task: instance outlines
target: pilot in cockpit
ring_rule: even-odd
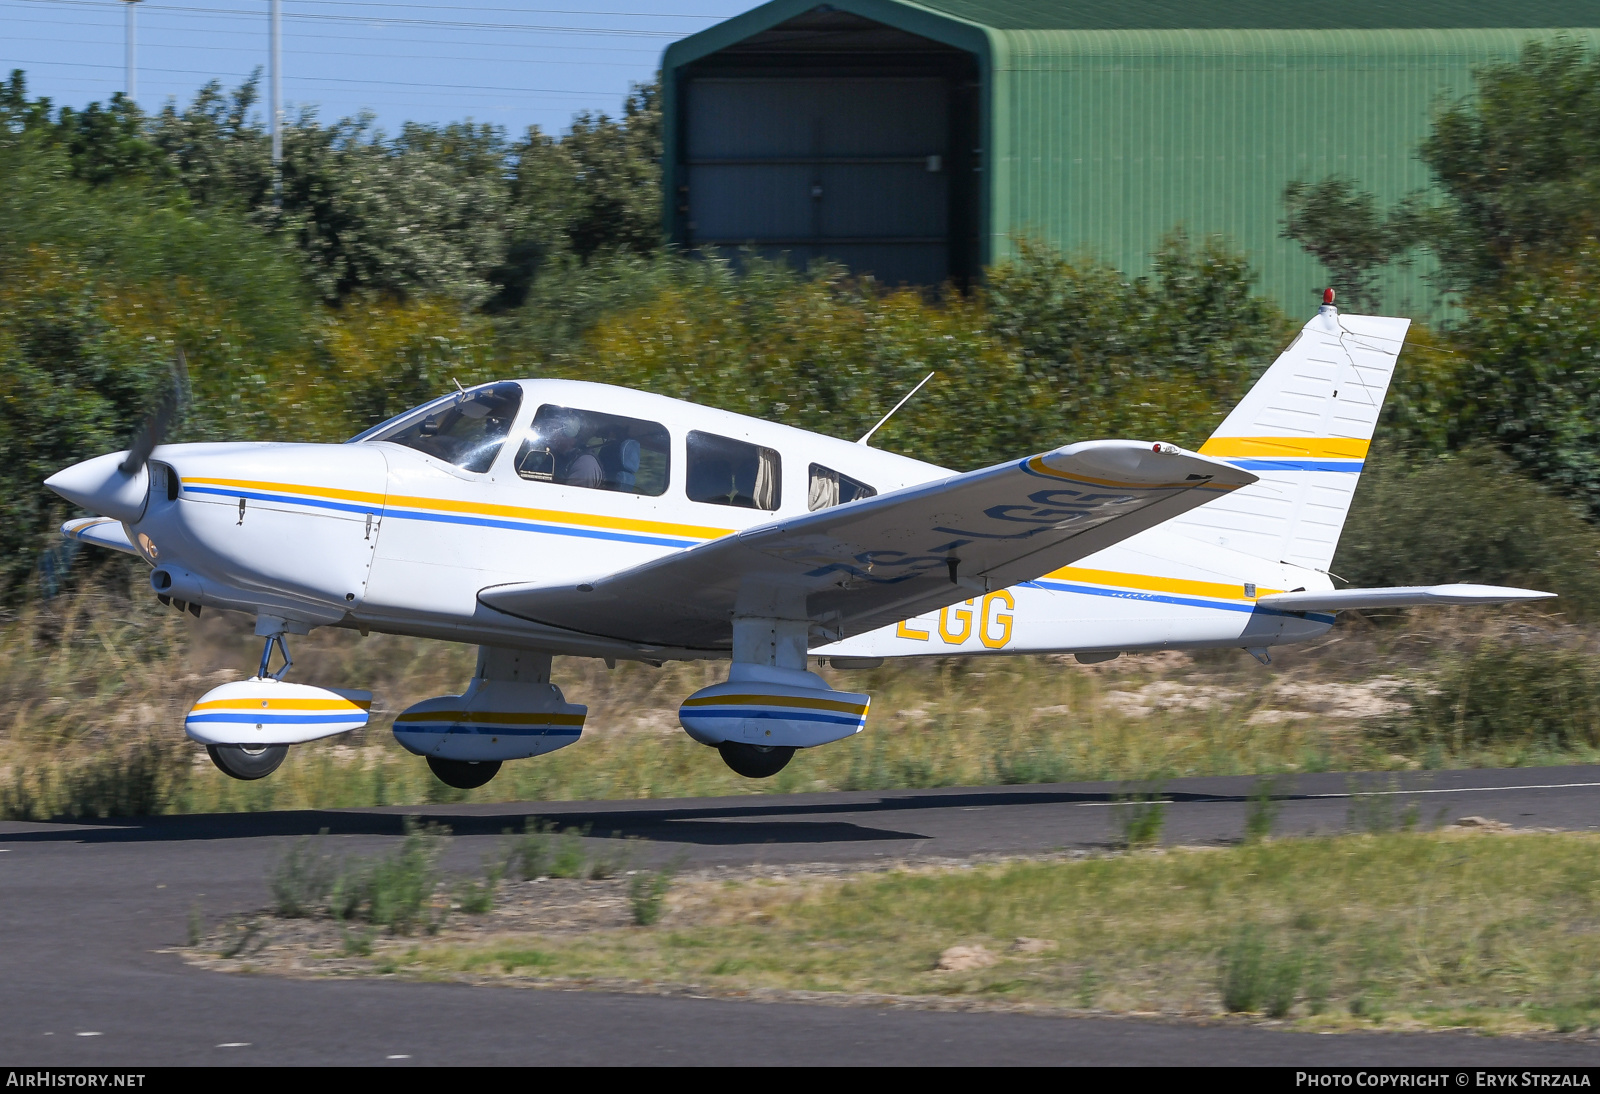
[[[580,445],[582,423],[579,415],[564,411],[551,422],[547,436],[548,450],[552,458],[553,482],[564,485],[598,489],[604,485],[603,469],[596,456]]]

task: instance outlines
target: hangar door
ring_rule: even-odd
[[[787,254],[798,265],[824,256],[887,284],[933,285],[952,277],[963,282],[971,271],[971,137],[963,132],[971,110],[951,100],[970,97],[959,84],[941,76],[695,75],[684,86],[679,205],[680,237],[686,245],[734,248],[751,244],[767,255]]]

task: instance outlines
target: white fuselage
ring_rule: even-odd
[[[707,656],[703,651],[650,650],[513,618],[479,603],[478,591],[490,586],[535,581],[576,583],[630,568],[728,534],[807,512],[813,462],[886,492],[947,477],[946,469],[834,438],[628,389],[572,381],[530,380],[508,437],[487,469],[478,473],[397,443],[362,441],[340,445],[240,443],[163,446],[152,456],[150,501],[138,521],[124,522],[128,537],[184,600],[276,616],[302,626],[332,625],[555,653],[653,660]],[[1224,646],[1262,647],[1309,638],[1326,631],[1333,617],[1268,611],[1252,603],[1271,592],[1332,587],[1322,572],[1258,558],[1181,535],[1165,524],[1039,579],[811,651],[821,657],[871,657]],[[516,473],[515,454],[538,409],[548,404],[658,422],[670,437],[666,489],[657,496],[529,480]],[[758,444],[780,455],[776,508],[768,510],[690,500],[684,488],[685,440],[691,429]]]

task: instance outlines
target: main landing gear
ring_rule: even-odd
[[[427,756],[427,763],[436,777],[452,788],[466,790],[474,789],[484,785],[494,778],[502,766],[502,761],[469,761],[446,759],[436,756]]]
[[[795,747],[775,746],[760,746],[741,742],[725,741],[717,746],[722,759],[734,772],[747,778],[767,778],[775,775],[787,765],[796,751]]]

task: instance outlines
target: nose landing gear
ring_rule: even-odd
[[[250,679],[220,685],[199,698],[184,721],[188,737],[204,745],[216,768],[231,778],[248,781],[264,778],[279,768],[286,758],[288,747],[361,728],[367,724],[372,697],[370,692],[316,687],[283,680],[293,663],[283,633],[294,625],[285,620],[264,616],[258,618],[258,635],[266,638],[258,674]],[[282,666],[275,672],[269,672],[275,646],[282,657]]]
[[[288,745],[243,744],[239,745],[207,744],[206,750],[214,765],[225,774],[240,781],[255,781],[266,777],[276,771],[286,759]],[[257,679],[282,681],[293,664],[283,632],[267,635],[257,674]],[[283,660],[282,666],[274,674],[269,672],[274,644],[280,650]]]

